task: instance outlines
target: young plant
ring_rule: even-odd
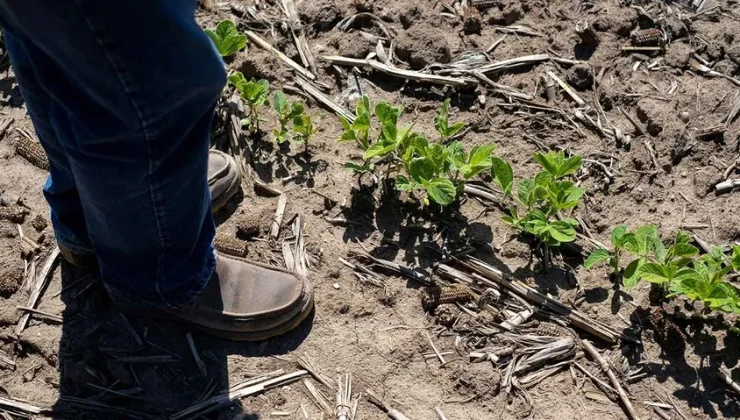
[[[246,35],[240,34],[236,28],[235,23],[229,20],[224,20],[219,23],[214,30],[206,29],[205,32],[211,39],[222,57],[229,57],[245,47],[247,43],[247,39]]]
[[[575,172],[580,168],[582,160],[580,156],[565,158],[563,152],[551,152],[547,154],[536,153],[534,159],[544,169],[533,178],[520,180],[517,186],[517,194],[513,198],[516,204],[509,209],[509,216],[504,216],[503,221],[521,232],[531,234],[545,247],[558,246],[564,242],[571,242],[575,240],[578,223],[575,219],[565,217],[557,218],[564,211],[577,207],[584,192],[572,182],[563,178]],[[513,188],[513,173],[510,166],[498,158],[492,159],[491,174],[504,191],[505,197],[509,196]],[[519,217],[519,210],[523,210],[524,214]]]
[[[291,104],[287,100],[285,96],[282,92],[279,91],[275,93],[273,100],[273,107],[278,115],[280,125],[280,129],[274,129],[273,133],[276,139],[279,144],[288,140],[289,130],[289,124],[297,118],[301,120],[304,115],[304,107],[302,103],[296,102]]]
[[[584,268],[589,269],[599,263],[606,261],[612,269],[614,275],[618,275],[622,274],[624,286],[628,289],[632,287],[639,279],[638,273],[640,268],[643,264],[647,263],[655,242],[659,240],[656,227],[652,225],[643,226],[639,228],[634,232],[629,232],[625,225],[620,225],[613,229],[611,236],[612,251],[600,248],[592,252],[584,262]],[[621,266],[621,260],[624,252],[627,252],[635,257],[624,270]]]
[[[305,146],[305,150],[308,151],[308,143],[310,138],[314,135],[316,131],[310,116],[306,114],[296,115],[293,119],[293,129],[296,135],[294,138],[296,141],[303,142]]]
[[[430,144],[426,136],[413,130],[414,124],[403,127],[397,125],[403,109],[384,102],[375,105],[373,115],[368,97],[364,97],[357,103],[355,120],[352,124],[346,118],[340,118],[344,129],[340,142],[355,142],[363,152],[363,165],[350,162],[344,165],[351,171],[360,175],[371,171],[381,163],[385,166],[386,179],[395,173],[400,172],[395,177],[395,186],[397,190],[411,193],[418,192],[423,193],[422,201],[426,206],[432,201],[441,205],[448,205],[456,200],[464,182],[474,176],[491,168],[493,146],[477,146],[467,154],[459,143],[452,143],[448,145]],[[448,102],[435,120],[436,125],[443,135],[452,135],[461,129],[461,125],[449,126],[447,116],[449,104]],[[374,131],[371,122],[374,116],[380,128],[378,132]]]
[[[709,309],[740,314],[740,290],[723,278],[732,271],[740,269],[740,247],[734,245],[732,258],[728,260],[725,256],[722,248],[714,247],[709,254],[702,255],[699,259],[693,262],[693,269],[685,269],[683,273],[672,281],[669,285],[670,297],[683,294],[689,299],[702,301]]]
[[[252,79],[247,81],[241,72],[235,71],[228,76],[228,80],[237,90],[242,98],[249,107],[249,111],[247,121],[250,132],[254,133],[259,132],[259,117],[257,109],[268,103],[269,83],[267,80],[258,80]]]
[[[465,124],[461,122],[454,123],[450,125],[449,118],[450,99],[445,99],[438,115],[434,119],[435,127],[441,136],[442,142],[444,142],[458,133],[465,127]]]
[[[363,96],[357,103],[355,112],[356,116],[355,120],[351,123],[344,117],[339,117],[344,130],[339,142],[355,142],[358,147],[363,151],[367,150],[369,146],[370,120],[370,104],[368,96]]]

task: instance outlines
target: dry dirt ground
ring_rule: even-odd
[[[419,284],[393,274],[381,274],[382,287],[363,284],[338,260],[359,249],[358,241],[379,256],[429,272],[438,256],[427,248],[454,233],[458,240],[493,246],[500,265],[540,290],[620,331],[626,330],[641,340],[639,345],[623,343],[622,351],[633,366],[642,367],[646,375],[627,387],[640,419],[659,418],[656,410],[642,401],[671,401],[677,409],[658,409],[664,418],[738,418],[738,401],[717,376],[719,367],[737,365],[739,338],[711,325],[677,323],[685,338],[670,330],[666,337],[650,325],[650,286],[642,284],[628,294],[613,285],[605,269],[586,271],[577,257],[554,255],[554,268],[545,273],[527,243],[500,221],[502,211],[470,196],[452,212],[431,218],[415,206],[381,198],[378,190],[363,190],[342,164],[359,153],[347,144],[336,144],[342,128],[331,110],[291,89],[294,75],[274,54],[251,45],[227,63],[228,69],[269,80],[273,89],[285,89],[291,100],[304,100],[320,131],[304,155],[300,144],[281,149],[270,139],[277,118],[265,107],[262,138],[250,138],[255,174],[288,197],[285,221],[298,214],[302,221],[307,250],[319,260],[311,274],[316,294],[316,310],[311,322],[283,338],[257,344],[232,344],[163,322],[121,317],[111,305],[94,273],[78,272],[65,265],[57,266],[37,308],[56,317],[33,315],[27,328],[17,335],[16,326],[30,295],[24,279],[21,239],[15,222],[0,220],[0,353],[15,365],[0,362],[0,396],[55,410],[35,417],[66,419],[164,418],[251,376],[280,369],[295,371],[298,354],[309,354],[318,369],[331,379],[351,371],[356,392],[370,388],[411,419],[436,419],[434,407],[440,407],[450,420],[504,418],[571,419],[627,417],[617,401],[592,396],[602,392],[579,371],[575,379],[567,369],[543,380],[525,395],[499,389],[502,371],[489,363],[471,363],[466,354],[455,354],[455,333],[439,326],[421,307]],[[715,194],[713,188],[737,157],[739,124],[732,114],[740,89],[734,81],[690,68],[691,57],[723,75],[740,78],[740,7],[736,1],[659,1],[493,0],[489,8],[457,15],[452,1],[410,0],[304,0],[296,5],[316,65],[314,69],[328,96],[352,110],[358,86],[374,101],[383,100],[406,107],[402,122],[416,121],[416,128],[434,138],[433,118],[444,98],[452,99],[452,118],[470,125],[461,140],[467,147],[495,142],[497,155],[511,162],[518,177],[534,174],[533,151],[566,150],[592,161],[578,177],[588,196],[576,211],[597,239],[607,243],[612,226],[654,223],[667,238],[680,228],[688,229],[707,242],[723,246],[739,240],[739,193]],[[375,52],[378,37],[393,37],[393,62],[398,68],[437,70],[469,53],[484,52],[515,24],[536,34],[510,33],[488,55],[492,62],[539,53],[580,62],[551,61],[488,74],[493,81],[532,95],[536,101],[566,112],[557,113],[519,106],[482,84],[458,89],[411,82],[377,72],[332,66],[321,58],[333,54],[362,59]],[[5,205],[26,207],[28,213],[20,224],[24,234],[40,246],[38,268],[55,245],[41,188],[47,174],[16,154],[13,145],[21,129],[33,130],[11,70],[0,79],[0,113],[13,120],[0,141],[0,197]],[[256,223],[260,235],[249,242],[250,258],[283,266],[281,244],[270,242],[268,232],[278,199],[254,189],[251,182],[244,182],[242,194],[217,217],[220,231],[231,236]],[[235,402],[203,419],[325,418],[300,381]],[[297,62],[301,61],[278,5],[263,2],[250,14],[251,1],[234,1],[199,10],[197,18],[206,28],[225,18],[236,20],[241,30],[252,29]],[[636,29],[662,27],[668,39],[664,51],[624,51]],[[576,108],[631,137],[631,148],[574,117]],[[543,75],[549,70],[561,77],[585,103],[580,107],[558,87],[548,103]],[[590,23],[600,41],[595,47],[582,41],[575,30],[578,20]],[[386,415],[363,397],[357,418],[382,420]],[[361,12],[374,14],[391,33],[386,34],[375,20],[363,14],[344,31],[335,27],[342,19]],[[205,376],[196,366],[185,337],[189,331],[206,369]],[[214,144],[224,145],[223,112],[214,127]],[[426,333],[447,357],[443,366],[433,354]],[[21,413],[0,405],[0,418],[24,418]],[[165,356],[154,363],[130,363],[137,356]],[[324,217],[345,217],[352,223],[345,226],[328,223]],[[605,382],[597,366],[586,358],[582,363]],[[316,384],[333,401],[334,393]],[[291,236],[286,224],[280,237]]]

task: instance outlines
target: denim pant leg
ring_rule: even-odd
[[[11,33],[6,32],[4,35],[7,48],[10,52],[13,70],[17,82],[21,87],[27,110],[35,125],[35,131],[43,146],[49,159],[49,175],[43,187],[45,197],[50,204],[52,222],[58,243],[75,252],[89,252],[92,248],[87,231],[82,207],[67,154],[59,140],[51,121],[51,115],[56,105],[39,83],[30,59],[31,51],[36,47],[15,38]]]
[[[102,279],[112,293],[125,299],[157,306],[178,306],[188,303],[204,286],[215,268],[215,258],[211,244],[215,229],[210,209],[210,198],[207,180],[208,145],[213,110],[225,82],[223,63],[208,38],[194,20],[195,0],[129,0],[122,2],[91,0],[60,1],[56,0],[0,0],[0,22],[4,30],[25,46],[37,83],[50,99],[49,113],[30,114],[38,130],[50,125],[66,158],[79,198],[91,247],[98,257]],[[40,135],[45,147],[51,151],[53,145]]]

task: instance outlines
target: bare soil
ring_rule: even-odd
[[[264,109],[263,136],[250,138],[255,173],[266,183],[288,195],[285,221],[301,216],[308,249],[318,260],[311,277],[316,291],[316,311],[310,322],[287,336],[257,344],[232,344],[168,322],[123,317],[113,308],[95,274],[59,265],[38,309],[63,318],[63,322],[35,314],[20,336],[14,331],[30,293],[23,281],[23,247],[16,224],[0,220],[0,352],[15,362],[15,368],[0,363],[0,395],[55,410],[36,418],[77,419],[164,418],[251,376],[280,369],[294,371],[298,354],[308,354],[330,379],[351,371],[356,392],[370,388],[411,419],[435,419],[434,407],[440,407],[450,420],[516,419],[627,418],[617,401],[587,398],[600,389],[579,373],[576,381],[567,369],[544,380],[523,396],[499,388],[503,371],[488,363],[471,363],[466,354],[451,353],[441,366],[425,335],[428,331],[440,352],[455,351],[455,331],[435,325],[435,318],[421,307],[422,285],[392,274],[381,274],[383,287],[362,284],[340,260],[362,245],[378,256],[431,273],[439,255],[428,248],[445,238],[460,243],[490,244],[500,265],[534,287],[612,327],[639,337],[639,344],[622,343],[621,350],[632,366],[641,366],[647,375],[627,386],[640,419],[659,417],[644,401],[672,400],[677,410],[660,411],[669,419],[739,418],[738,400],[716,375],[720,366],[735,367],[740,353],[740,338],[710,324],[677,322],[675,328],[651,323],[650,312],[657,307],[669,313],[684,310],[682,301],[657,306],[646,283],[627,293],[614,285],[605,268],[585,271],[580,258],[566,253],[554,255],[554,267],[546,273],[529,243],[501,222],[501,210],[471,197],[445,213],[422,211],[418,206],[380,195],[380,190],[361,185],[342,165],[360,154],[350,146],[336,143],[342,129],[334,114],[312,99],[285,88],[294,82],[291,69],[269,52],[251,45],[226,64],[248,77],[267,78],[274,89],[285,89],[291,100],[304,100],[319,132],[306,153],[298,143],[287,150],[272,142],[271,131],[278,123],[273,112]],[[381,100],[406,107],[402,123],[416,122],[415,128],[436,139],[432,120],[444,98],[452,99],[452,119],[466,122],[470,128],[460,140],[467,146],[496,143],[496,154],[512,163],[517,177],[531,176],[537,169],[531,154],[541,150],[566,150],[610,167],[611,180],[598,164],[588,163],[578,179],[588,194],[576,211],[599,241],[608,243],[611,228],[622,223],[634,227],[652,223],[669,239],[680,227],[715,245],[733,244],[740,233],[739,193],[715,194],[713,188],[738,155],[739,122],[725,120],[740,89],[727,78],[703,75],[688,66],[695,54],[717,72],[740,79],[740,8],[736,1],[705,1],[699,11],[687,1],[494,1],[491,8],[457,14],[431,0],[304,0],[296,6],[317,65],[315,72],[330,98],[353,110],[358,84],[374,103]],[[326,64],[320,57],[334,55],[363,58],[376,51],[377,38],[386,36],[374,20],[361,14],[346,32],[335,27],[341,19],[360,13],[374,13],[393,34],[394,65],[408,69],[434,69],[490,47],[506,25],[524,25],[538,35],[510,34],[489,54],[491,62],[540,53],[580,62],[575,65],[554,61],[488,75],[496,82],[532,94],[537,101],[569,112],[579,107],[559,87],[549,103],[542,75],[549,69],[566,81],[591,109],[603,108],[605,124],[632,136],[630,148],[616,143],[581,121],[515,106],[483,85],[457,89],[407,81],[372,71],[353,72]],[[41,187],[47,175],[13,152],[19,128],[33,131],[11,69],[0,81],[0,113],[14,120],[0,141],[0,196],[3,205],[21,205],[30,210],[20,225],[23,233],[40,246],[38,269],[55,244]],[[216,217],[221,232],[249,240],[249,258],[283,267],[281,243],[270,242],[268,234],[278,198],[262,193],[246,180],[241,194]],[[323,417],[301,383],[297,382],[240,401],[203,417],[217,419],[303,418],[302,406],[313,420]],[[251,1],[234,1],[198,11],[197,19],[207,28],[225,17],[254,30],[298,63],[300,58],[278,6],[261,2],[257,12],[275,24],[270,31],[250,17]],[[635,30],[662,27],[668,36],[664,52],[624,52]],[[576,22],[589,21],[600,41],[597,46],[584,43],[575,30]],[[362,419],[387,418],[363,397],[358,410]],[[172,356],[168,363],[123,363],[126,356]],[[208,374],[201,375],[186,342],[190,331]],[[221,112],[214,127],[214,145],[223,145],[226,135]],[[348,218],[349,225],[330,224],[325,217]],[[606,381],[595,364],[583,358],[583,364]],[[627,114],[645,132],[640,136]],[[319,386],[333,402],[334,392]],[[280,237],[291,235],[286,224]]]

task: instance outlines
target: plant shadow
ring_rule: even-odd
[[[704,322],[675,319],[667,315],[662,321],[652,313],[654,309],[636,308],[630,316],[630,320],[642,333],[641,343],[655,342],[662,350],[658,361],[646,360],[643,344],[622,347],[622,353],[632,364],[641,363],[648,375],[660,383],[670,380],[681,386],[669,395],[703,411],[709,418],[740,418],[740,406],[735,397],[729,394],[723,381],[717,374],[722,365],[731,367],[733,380],[740,380],[740,369],[737,365],[740,354],[740,336]],[[698,357],[698,368],[695,361]]]

